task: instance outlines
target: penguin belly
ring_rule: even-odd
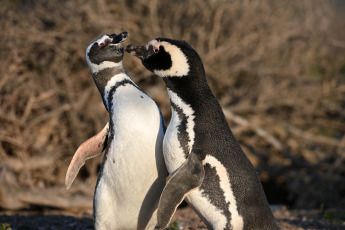
[[[112,139],[101,168],[94,198],[94,205],[95,225],[96,229],[153,229],[156,223],[156,210],[161,192],[164,188],[165,182],[166,171],[163,158],[162,147],[164,132],[159,111],[155,103],[146,95],[131,85],[126,85],[118,88],[112,98],[112,103],[110,135]]]
[[[197,189],[192,191],[186,196],[185,200],[200,217],[209,229],[229,229],[233,226],[233,229],[242,229],[243,225],[243,218],[239,214],[237,210],[236,200],[232,190],[230,180],[227,173],[226,167],[218,160],[213,156],[207,154],[203,163],[205,171],[205,178],[203,184]],[[171,120],[164,138],[163,145],[165,162],[169,173],[172,175],[176,172],[185,161],[188,156],[189,152],[186,152],[187,146],[182,147],[181,140],[183,135],[180,128],[183,121],[175,110],[173,111]],[[188,147],[194,141],[190,137],[194,135],[189,132],[187,139],[189,139]],[[224,194],[228,194],[226,198],[225,198]],[[186,125],[188,128],[188,121]],[[228,225],[230,221],[231,226]],[[193,130],[191,127],[189,130]]]
[[[172,126],[173,117],[168,128],[164,139],[163,146],[164,151],[163,151],[166,164],[169,174],[173,175],[178,169],[186,160],[185,156],[179,141],[178,140],[178,134],[177,129],[172,128],[171,124]],[[192,208],[202,219],[209,229],[217,229],[212,227],[212,223],[208,223],[207,219],[216,219],[214,218],[207,218],[208,214],[212,214],[216,213],[217,209],[211,203],[208,198],[204,196],[200,188],[193,191],[186,196],[186,201]]]
[[[231,190],[231,185],[225,184],[224,180],[228,178],[222,178],[219,176],[227,176],[223,175],[226,169],[222,164],[211,156],[207,156],[204,163],[205,173],[205,178],[203,184],[197,189],[192,191],[186,196],[185,200],[199,216],[207,226],[210,229],[230,229],[228,222],[229,218],[231,218],[231,223],[234,229],[242,229],[243,225],[243,218],[238,213],[235,199],[232,191]],[[166,165],[170,174],[173,175],[177,170],[186,160],[181,148],[175,148],[180,145],[180,144],[177,138],[178,132],[170,132],[168,127],[164,141],[164,154]],[[224,192],[230,195],[229,201],[224,200]],[[230,205],[224,207],[224,204]],[[169,134],[170,139],[167,138]]]
[[[194,210],[195,210],[205,223],[210,229],[243,229],[244,224],[244,220],[238,211],[238,204],[235,197],[231,182],[226,167],[215,157],[207,154],[203,163],[205,171],[205,176],[203,184],[198,189],[191,192],[186,198],[187,202],[189,202]]]
[[[186,158],[189,156],[184,153],[184,151],[179,140],[180,133],[178,132],[178,128],[181,124],[181,120],[175,111],[173,109],[172,113],[172,117],[169,125],[166,132],[163,143],[163,152],[166,165],[168,171],[171,176],[175,173],[186,160]],[[203,214],[198,210],[210,210],[209,208],[213,206],[208,202],[207,198],[203,197],[200,188],[188,194],[185,200],[193,209],[203,220],[206,225],[210,228],[211,226],[207,221]]]

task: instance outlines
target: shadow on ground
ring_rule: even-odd
[[[4,215],[0,216],[0,230],[9,230],[5,227],[7,223],[13,230],[59,230],[63,229],[70,230],[94,230],[93,221],[91,217],[76,217],[65,215],[42,215],[36,214],[34,215]]]

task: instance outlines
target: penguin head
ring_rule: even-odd
[[[184,41],[168,39],[166,38],[157,38],[152,40],[144,46],[139,46],[131,44],[126,47],[126,51],[140,58],[143,64],[147,69],[161,77],[185,77],[189,75],[192,71],[199,70],[204,71],[202,63],[200,57],[192,47]]]
[[[94,42],[88,46],[86,52],[86,56],[87,60],[91,73],[95,73],[105,68],[110,68],[120,66],[122,66],[122,62],[124,53],[123,43],[128,36],[128,32],[123,32],[119,34],[104,35]]]

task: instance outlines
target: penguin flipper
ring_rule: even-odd
[[[66,189],[69,189],[80,169],[85,163],[86,160],[97,156],[101,154],[105,148],[105,143],[107,138],[109,127],[109,121],[105,126],[102,131],[97,134],[81,144],[75,153],[71,161],[67,171],[65,179],[65,183]]]
[[[189,156],[185,163],[178,169],[170,179],[165,187],[163,191],[158,205],[157,216],[157,224],[156,228],[166,228],[171,220],[178,206],[190,192],[200,187],[203,182],[205,174],[204,167],[202,162],[193,151]]]

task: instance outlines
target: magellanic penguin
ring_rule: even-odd
[[[81,145],[72,160],[66,175],[66,188],[70,187],[80,168],[84,163],[86,159],[94,156],[105,150],[105,155],[98,176],[94,197],[94,210],[95,230],[146,229],[153,229],[157,223],[157,207],[161,193],[166,183],[167,170],[164,161],[162,144],[165,130],[165,124],[157,104],[134,83],[125,72],[122,64],[124,52],[123,42],[128,35],[126,31],[120,34],[105,35],[88,46],[86,56],[89,67],[95,83],[101,95],[106,108],[109,113],[109,122],[101,132]]]
[[[158,223],[157,228],[165,228],[169,223],[178,205],[185,199],[202,219],[209,229],[261,229],[280,229],[274,219],[256,171],[246,156],[232,133],[221,108],[215,97],[208,86],[204,69],[201,59],[195,50],[185,42],[163,38],[158,38],[151,41],[145,46],[128,45],[126,51],[140,58],[144,66],[149,70],[163,78],[166,84],[171,103],[172,117],[163,141],[163,152],[166,164],[171,177],[163,191],[158,208]]]

